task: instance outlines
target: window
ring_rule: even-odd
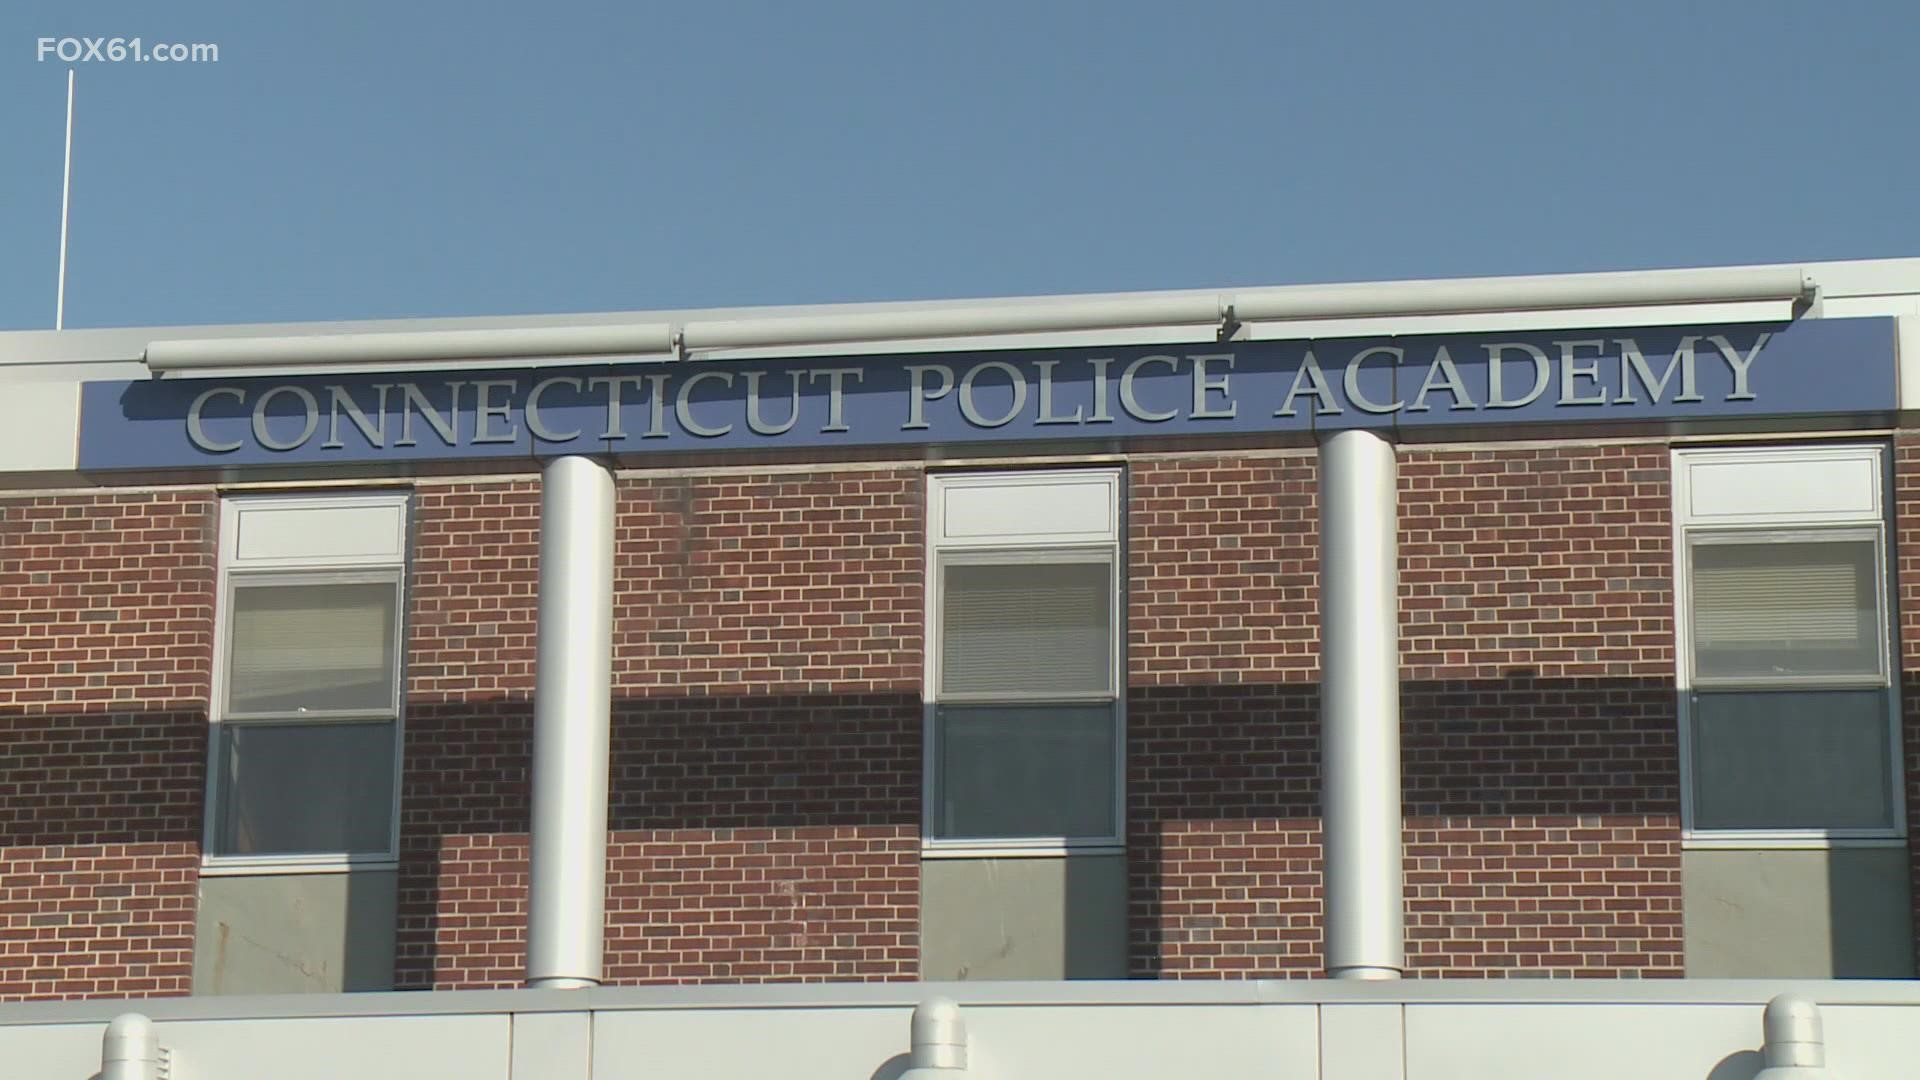
[[[929,624],[926,836],[931,849],[1110,847],[1120,844],[1124,740],[1119,689],[1122,683],[1118,472],[1103,470],[949,475],[930,479]]]
[[[1839,446],[1797,449],[1701,449],[1675,451],[1684,812],[1690,837],[1777,840],[1893,837],[1901,832],[1896,684],[1893,669],[1882,453],[1878,447]]]
[[[211,866],[391,862],[395,849],[407,504],[405,495],[381,495],[230,498],[222,506],[220,602],[205,852]]]

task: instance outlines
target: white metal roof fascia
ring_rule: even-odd
[[[942,994],[967,1007],[1321,1005],[1325,1004],[1688,1005],[1763,1005],[1780,993],[1795,993],[1829,1006],[1920,1006],[1920,984],[1912,980],[1635,979],[1554,981],[1533,979],[1347,981],[1318,979],[1194,982],[1138,980],[1134,981],[708,985],[605,987],[570,990],[430,991],[140,999],[137,1008],[155,1020],[235,1020],[370,1016],[414,1016],[603,1011],[828,1008],[884,1008],[908,1010],[931,993]],[[0,1013],[0,1026],[103,1022],[129,1009],[127,1000],[13,1003]]]

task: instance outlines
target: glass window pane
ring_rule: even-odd
[[[1111,570],[1105,562],[1008,565],[951,565],[945,568],[940,649],[941,693],[1044,694],[1112,692]]]
[[[936,714],[938,756],[935,795],[935,836],[952,838],[1109,837],[1115,828],[1115,725],[1112,705],[941,707]]]
[[[1694,827],[1708,829],[1870,828],[1891,826],[1889,699],[1885,690],[1701,693],[1693,697]]]
[[[245,585],[234,589],[229,666],[228,713],[339,710],[392,710],[394,702],[394,641],[397,619],[397,589],[392,582]]]
[[[215,854],[282,854],[323,852],[388,852],[391,842],[395,733],[392,721],[323,724],[220,724],[215,727],[220,734]]]
[[[1692,546],[1692,631],[1696,677],[1720,678],[1879,674],[1881,670],[1874,540],[1697,543]]]

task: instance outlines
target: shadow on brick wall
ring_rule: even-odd
[[[1320,908],[1318,686],[1311,682],[1133,687],[1128,699],[1131,970],[1135,977],[1315,974],[1320,970]],[[1409,833],[1410,895],[1417,902],[1417,860],[1445,846],[1451,825],[1481,830],[1485,843],[1497,846],[1502,823],[1655,820],[1678,841],[1678,755],[1674,690],[1670,681],[1638,678],[1543,679],[1518,669],[1502,679],[1402,683],[1402,809]],[[1456,964],[1487,932],[1470,916],[1446,915],[1427,928],[1410,919],[1410,966]],[[1654,918],[1673,939],[1659,948],[1678,949],[1678,900]],[[1620,922],[1636,924],[1635,897],[1621,897]],[[1678,866],[1677,842],[1657,857]]]
[[[780,695],[752,697],[647,697],[616,700],[613,719],[609,827],[615,834],[683,834],[691,831],[860,829],[917,835],[920,811],[921,711],[916,694]],[[525,696],[482,702],[409,706],[402,825],[397,985],[404,988],[445,984],[451,972],[438,944],[451,905],[442,893],[450,843],[461,845],[460,859],[471,861],[475,838],[505,837],[508,848],[496,887],[524,895],[524,844],[528,821],[532,702]],[[508,978],[504,967],[480,981],[498,983]]]
[[[1298,682],[1133,688],[1128,697],[1130,971],[1134,977],[1309,973],[1319,970],[1318,689]],[[623,699],[615,707],[610,829],[651,835],[687,830],[869,829],[919,832],[921,712],[916,695],[897,694]],[[1521,819],[1654,819],[1677,824],[1677,750],[1672,686],[1655,679],[1540,679],[1520,670],[1503,679],[1403,684],[1403,798],[1410,831],[1472,821],[1495,844],[1501,823]],[[435,956],[444,904],[442,862],[448,840],[503,836],[522,846],[526,827],[531,701],[523,697],[449,705],[414,705],[409,712],[400,896],[399,986],[445,984],[448,958]],[[1452,923],[1424,928],[1432,964],[1453,963],[1453,945],[1484,934],[1476,925]],[[1244,890],[1250,926],[1186,901],[1216,888]],[[1639,921],[1629,897],[1604,918]],[[1651,921],[1679,925],[1677,905]],[[524,890],[524,877],[497,885]]]
[[[11,945],[0,959],[0,1000],[184,994],[190,985],[207,727],[204,713],[193,710],[47,713],[0,709],[0,902],[0,936]]]
[[[208,725],[203,710],[64,714],[0,712],[0,840],[8,847],[200,842]]]

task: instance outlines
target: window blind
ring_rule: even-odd
[[[1692,633],[1697,673],[1710,676],[1875,673],[1879,672],[1878,607],[1875,599],[1874,544],[1869,540],[1697,544],[1693,548]]]
[[[1004,565],[959,564],[946,567],[941,599],[940,688],[941,694],[1035,695],[1112,692],[1111,569],[1105,562]]]
[[[391,582],[243,586],[235,589],[229,660],[229,713],[337,710],[383,710],[392,708],[395,676],[393,654],[398,592]]]

